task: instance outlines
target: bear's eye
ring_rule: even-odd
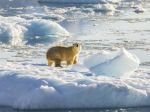
[[[77,47],[80,45],[76,44],[76,48]]]
[[[74,47],[79,47],[79,44],[76,43],[72,45],[76,46]]]

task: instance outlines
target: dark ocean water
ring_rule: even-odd
[[[138,108],[115,108],[117,109],[113,108],[115,109],[108,108],[110,109],[105,108],[107,109],[71,109],[57,110],[19,110],[6,107],[1,107],[0,110],[0,112],[149,112],[150,111],[150,107],[140,108],[136,107]]]

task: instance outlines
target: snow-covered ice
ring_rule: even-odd
[[[25,109],[51,109],[58,108],[56,109],[69,108],[93,108],[110,107],[114,107],[143,106],[150,105],[150,95],[149,88],[150,84],[149,82],[150,80],[149,71],[146,72],[140,71],[133,72],[138,67],[139,61],[136,56],[127,52],[124,48],[118,53],[113,53],[104,51],[101,53],[90,56],[94,57],[91,61],[90,57],[85,60],[90,59],[83,64],[88,65],[85,67],[84,65],[80,64],[75,65],[63,68],[48,67],[47,65],[42,65],[8,62],[1,63],[0,68],[1,68],[0,73],[0,105],[9,106],[14,108]],[[119,75],[115,77],[111,77],[110,75],[105,75],[106,71],[105,71],[108,66],[107,72],[121,73],[125,72],[132,70],[132,74],[127,77],[123,77]],[[104,74],[98,75],[94,75],[88,68],[94,66],[103,67],[104,70]],[[103,66],[98,65],[102,63],[103,63]],[[85,59],[83,57],[78,57]],[[98,59],[98,61],[95,60]],[[117,68],[118,66],[118,72]],[[147,80],[144,79],[147,78]]]
[[[129,74],[133,72],[138,69],[140,62],[137,56],[128,52],[128,51],[123,48],[121,50],[116,53],[112,53],[102,52],[100,55],[100,53],[92,55],[93,56],[89,56],[86,60],[85,58],[84,65],[86,66],[94,73],[97,75],[104,75],[117,76],[121,75],[122,76],[124,74]]]
[[[21,44],[26,43],[32,44],[37,43],[45,43],[43,42],[51,43],[55,41],[57,41],[64,40],[65,38],[70,36],[69,32],[65,30],[65,29],[55,22],[48,20],[38,19],[28,20],[18,17],[6,17],[0,16],[0,41],[4,43],[9,43],[13,45],[19,45],[21,42]],[[31,42],[35,41],[34,42],[34,43]]]
[[[34,21],[29,21],[26,25],[27,30],[24,34],[26,39],[24,40],[27,40],[27,43],[31,43],[32,45],[32,42],[37,43],[44,42],[42,43],[46,42],[50,42],[48,43],[55,42],[58,40],[60,40],[58,41],[63,40],[66,38],[64,37],[69,37],[69,35],[70,35],[68,31],[67,31],[62,27],[58,24],[54,22],[50,21],[42,20],[32,20]]]
[[[129,107],[150,106],[150,72],[149,65],[150,61],[149,56],[150,46],[149,35],[149,8],[148,1],[136,0],[40,0],[40,4],[37,0],[32,0],[28,2],[24,2],[16,0],[10,2],[6,0],[0,2],[0,106],[8,106],[20,109],[51,109],[58,108],[56,109],[69,108],[94,108]],[[79,56],[79,62],[78,64],[62,68],[51,67],[47,66],[47,61],[45,57],[46,51],[50,47],[52,42],[60,41],[66,39],[63,44],[69,44],[75,42],[83,42],[84,47]],[[123,47],[128,48],[118,51],[112,51],[119,47]],[[136,11],[145,13],[139,14],[135,14]],[[104,13],[110,13],[114,13],[110,16]],[[73,34],[72,38],[66,38]],[[63,43],[55,43],[55,45],[61,44]],[[45,2],[56,2],[54,3],[47,3]],[[5,7],[6,3],[10,4]],[[148,69],[144,68],[145,64]],[[57,3],[61,3],[60,7]]]
[[[145,10],[141,4],[136,6],[134,11],[137,13],[141,13],[145,12]]]
[[[112,107],[143,106],[150,105],[150,95],[149,86],[150,76],[146,73],[134,73],[132,77],[128,78],[115,78],[99,76],[86,76],[80,73],[76,72],[67,72],[60,69],[43,67],[39,67],[29,65],[25,66],[21,65],[17,65],[9,63],[7,66],[14,67],[18,67],[20,71],[8,70],[0,70],[0,105],[10,106],[15,108],[24,109],[51,109],[58,108],[56,109],[67,108],[93,108],[108,107]],[[144,79],[147,78],[147,81]]]
[[[106,4],[99,4],[94,6],[95,8],[94,9],[96,12],[101,11],[107,11],[105,12],[110,11],[115,11],[116,10],[114,5],[108,3]]]
[[[58,0],[39,0],[39,2],[45,2],[58,3],[69,3],[74,4],[72,3],[82,4],[80,3],[85,4],[92,4],[103,3],[110,2],[112,3],[116,3],[122,0],[60,0],[62,1]]]

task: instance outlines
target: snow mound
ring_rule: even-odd
[[[4,17],[0,16],[0,42],[5,43],[9,43],[13,45],[16,45],[21,44],[25,42],[28,44],[47,43],[51,43],[55,41],[60,41],[64,39],[70,35],[68,31],[67,31],[62,27],[58,24],[52,21],[40,19],[27,20],[19,17]]]
[[[65,37],[69,36],[69,32],[67,31],[62,27],[56,23],[51,21],[41,20],[31,20],[33,21],[29,21],[26,25],[27,31],[25,33],[25,37],[28,41],[28,43],[34,44],[35,42],[37,43],[44,42],[42,43],[47,42],[53,42],[61,39],[65,39],[61,37]]]
[[[9,17],[10,18],[0,16],[0,42],[7,43],[12,43],[10,44],[14,45],[18,43],[21,43],[22,42],[23,32],[26,30],[25,27],[21,26],[22,25],[16,24],[17,19],[18,21],[22,21],[22,19],[14,17],[15,18]]]
[[[138,4],[135,8],[134,12],[139,13],[144,13],[145,11],[145,10],[141,4],[139,6]]]
[[[94,11],[99,12],[104,12],[115,11],[116,10],[114,5],[108,3],[106,4],[99,4],[94,6],[94,8],[95,6]]]
[[[88,68],[94,73],[97,75],[101,75],[114,76],[120,76],[122,75],[131,73],[138,69],[140,61],[139,60],[135,55],[130,53],[126,50],[124,48],[122,49],[118,52],[119,53],[113,54],[105,52],[101,54],[100,53],[96,54],[95,54],[91,56],[86,59],[85,58],[84,65]]]
[[[84,65],[88,68],[91,68],[101,63],[103,63],[107,61],[108,60],[112,59],[115,55],[115,54],[105,51],[100,52],[95,54],[93,54],[84,59],[84,63],[83,61]]]
[[[63,21],[65,18],[63,16],[54,14],[49,14],[51,15],[46,15],[41,18],[43,19],[54,20],[59,21]]]
[[[43,19],[55,21],[60,22],[64,20],[65,18],[61,15],[55,14],[51,13],[53,14],[49,13],[48,14],[46,13],[47,14],[43,13],[42,14],[40,13],[34,13],[30,14],[21,14],[16,16],[26,19]],[[46,11],[49,12],[49,11],[50,10]]]
[[[150,105],[149,98],[150,94],[147,90],[146,91],[147,87],[140,89],[138,85],[139,81],[139,80],[132,81],[132,78],[127,81],[122,79],[103,78],[103,77],[99,78],[97,77],[89,78],[84,76],[76,75],[73,80],[67,81],[64,77],[70,78],[69,72],[64,74],[63,74],[62,70],[60,73],[58,70],[56,75],[55,73],[55,77],[50,75],[46,77],[38,76],[34,76],[30,73],[25,73],[27,74],[11,71],[0,71],[0,105],[6,106],[10,106],[14,108],[25,109],[51,109],[58,108],[56,109],[71,108],[93,108],[110,107],[114,107],[141,106]],[[141,82],[140,86],[146,84]],[[135,84],[138,86],[131,86]]]

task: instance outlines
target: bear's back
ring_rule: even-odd
[[[50,48],[47,53],[47,60],[49,58],[54,59],[58,58],[59,59],[64,58],[64,59],[68,57],[66,56],[72,54],[70,53],[71,51],[70,47],[60,46],[56,46],[51,48]]]

